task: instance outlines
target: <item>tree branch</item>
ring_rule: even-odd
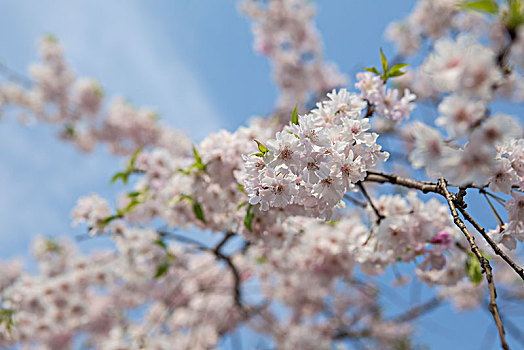
[[[471,223],[473,227],[477,230],[488,243],[496,254],[500,256],[524,281],[524,269],[517,265],[508,255],[504,253],[501,249],[489,236],[486,232],[484,228],[479,225],[464,209],[458,208],[461,213],[467,221]]]
[[[354,198],[350,196],[346,193],[347,194],[344,194],[343,198],[348,200],[350,201],[356,205],[360,207],[365,208],[367,207],[367,205],[366,203]]]
[[[442,298],[437,296],[438,297],[434,297],[428,301],[421,304],[419,304],[408,310],[404,313],[397,316],[391,319],[391,322],[405,322],[410,321],[425,313],[434,309],[442,304],[443,300]]]
[[[415,180],[413,179],[401,177],[396,175],[379,173],[371,172],[368,171],[366,176],[363,182],[389,183],[405,187],[419,190],[425,193],[431,192],[441,194],[437,183],[433,182]]]
[[[366,190],[362,182],[357,182],[357,185],[370,205],[377,217],[376,221],[377,225],[380,225],[381,221],[385,218],[379,211],[374,204],[373,200],[372,199]]]
[[[404,313],[383,322],[401,323],[410,321],[422,315],[427,312],[431,311],[437,307],[442,304],[443,300],[441,297],[435,297],[424,303],[419,304],[408,310]],[[362,338],[369,337],[372,333],[371,329],[367,328],[366,329],[355,331],[344,329],[340,329],[333,335],[333,339],[339,340],[346,338]]]
[[[227,232],[222,240],[218,244],[216,247],[212,248],[206,246],[202,243],[184,236],[175,234],[168,232],[162,231],[158,232],[162,237],[171,238],[182,242],[191,244],[196,246],[199,250],[208,252],[214,255],[217,259],[226,263],[232,274],[234,280],[233,291],[235,303],[244,314],[247,315],[247,311],[242,301],[241,288],[241,280],[239,270],[232,261],[230,256],[226,256],[220,251],[229,239],[236,234],[232,232]]]
[[[215,249],[215,250],[211,251],[218,259],[224,261],[228,266],[232,273],[234,280],[234,285],[233,289],[234,297],[235,304],[244,312],[246,312],[242,300],[241,289],[241,285],[240,274],[237,268],[232,261],[231,257],[223,255],[223,254]]]
[[[223,238],[214,249],[213,252],[213,253],[217,254],[216,253],[220,252],[221,248],[226,244],[231,237],[235,236],[235,233],[233,232],[227,232]]]
[[[470,246],[471,251],[478,259],[484,271],[486,279],[488,284],[490,297],[489,310],[491,312],[498,330],[499,336],[501,342],[502,348],[508,350],[509,348],[505,338],[505,333],[496,300],[496,291],[492,273],[492,269],[487,259],[483,256],[475,242],[474,236],[470,233],[465,224],[460,218],[455,205],[456,198],[448,189],[444,179],[440,177],[438,187],[446,198],[447,201],[456,226],[462,231]]]

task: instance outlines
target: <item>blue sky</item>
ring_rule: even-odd
[[[25,72],[28,64],[36,59],[36,43],[39,37],[48,33],[55,35],[63,45],[67,59],[78,76],[87,76],[99,79],[107,96],[123,95],[137,105],[156,108],[164,122],[188,132],[197,140],[221,128],[233,130],[255,114],[263,115],[271,110],[277,95],[272,80],[268,60],[253,53],[249,22],[238,13],[236,0],[189,0],[148,2],[116,0],[51,1],[25,0],[0,2],[0,62],[20,72]],[[69,213],[78,197],[96,192],[111,199],[121,188],[109,185],[109,179],[123,164],[101,147],[87,156],[56,139],[52,127],[41,125],[29,127],[19,125],[9,117],[0,122],[0,240],[0,259],[26,256],[31,237],[37,234],[72,237],[75,231],[70,228]],[[342,71],[352,77],[362,66],[377,64],[379,46],[393,55],[392,48],[382,40],[383,30],[389,21],[406,15],[415,1],[402,0],[318,0],[317,24],[323,36],[326,58],[336,62]],[[443,307],[421,321],[420,339],[434,348],[480,348],[482,336],[470,343],[465,341],[473,334],[484,333],[491,321],[485,312],[467,313],[451,317],[452,309]],[[409,301],[410,290],[399,290],[402,299]],[[399,305],[387,300],[390,310],[395,310]],[[85,243],[85,248],[97,243]]]

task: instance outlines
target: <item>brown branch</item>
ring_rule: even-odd
[[[458,208],[461,213],[467,221],[471,223],[473,227],[477,230],[488,243],[496,254],[500,256],[524,281],[524,269],[516,264],[509,256],[504,253],[501,249],[489,236],[483,227],[480,226],[464,209]]]
[[[367,106],[366,113],[364,117],[364,118],[368,118],[372,117],[375,111],[375,108],[372,103],[368,100],[366,100]]]
[[[377,218],[376,222],[378,226],[384,218],[385,220],[385,216],[381,214],[374,204],[373,200],[372,199],[366,190],[362,182],[357,182],[357,185],[361,191],[371,207],[375,213],[377,217]]]
[[[407,178],[392,174],[388,174],[376,172],[368,171],[366,176],[363,182],[389,183],[405,187],[419,190],[425,193],[433,192],[442,195],[437,182],[425,181],[418,180]],[[461,186],[452,184],[448,184],[449,187],[456,187],[463,191],[469,188],[473,188],[482,190],[488,185],[482,186],[478,186],[471,184],[465,186]]]
[[[204,243],[198,241],[183,235],[177,234],[175,233],[162,230],[157,230],[157,232],[161,238],[166,238],[175,240],[183,243],[195,245],[199,250],[209,250],[210,248],[204,245]]]
[[[442,304],[443,300],[441,297],[434,297],[428,301],[421,304],[419,304],[408,310],[406,312],[395,317],[390,320],[392,322],[400,322],[398,323],[410,321],[425,313],[434,309]]]
[[[343,198],[346,199],[350,201],[356,205],[362,208],[366,208],[367,206],[367,204],[366,203],[359,200],[350,196],[346,193],[347,194],[344,194]]]
[[[450,193],[444,179],[440,177],[438,185],[441,194],[445,196],[449,206],[455,224],[462,232],[466,238],[470,246],[471,251],[478,259],[484,271],[486,279],[488,284],[490,297],[489,310],[491,312],[498,330],[499,336],[501,342],[502,348],[508,350],[509,348],[505,338],[505,333],[496,300],[496,291],[492,273],[492,269],[487,259],[483,256],[475,242],[474,236],[470,233],[465,224],[460,218],[455,205],[456,198],[454,194]]]
[[[223,238],[213,250],[210,250],[218,259],[224,261],[230,269],[234,279],[234,286],[233,290],[235,303],[244,314],[247,315],[247,311],[244,306],[242,301],[241,288],[241,281],[240,274],[236,266],[232,261],[230,256],[227,256],[221,253],[221,249],[228,241],[231,237],[235,236],[235,232],[227,232]]]
[[[187,237],[168,232],[158,232],[162,237],[175,239],[184,243],[188,243],[194,245],[198,250],[208,252],[214,255],[217,259],[226,263],[232,274],[234,280],[233,291],[235,303],[243,313],[246,316],[248,316],[248,311],[242,301],[241,282],[240,274],[238,269],[232,261],[231,257],[223,254],[220,250],[229,239],[236,234],[232,232],[227,232],[222,240],[218,244],[216,247],[212,248],[206,246],[202,243]]]
[[[370,337],[372,333],[369,329],[358,331],[353,331],[339,330],[334,334],[332,338],[335,340],[340,340],[345,338],[350,339],[357,339]]]
[[[444,300],[440,297],[435,297],[424,303],[419,304],[408,310],[404,313],[383,322],[401,323],[410,321],[422,315],[427,312],[431,311],[437,307],[441,305]],[[340,329],[333,335],[333,339],[337,340],[347,338],[349,339],[354,338],[363,338],[370,337],[372,333],[371,329],[367,328],[366,329],[355,331],[344,329]]]
[[[214,249],[213,252],[213,253],[217,254],[216,253],[220,252],[221,248],[226,244],[231,237],[235,236],[235,233],[231,232],[227,232],[224,236],[223,238]]]
[[[437,183],[433,182],[415,180],[413,179],[401,177],[396,175],[379,173],[372,172],[368,172],[363,182],[389,183],[405,187],[419,190],[425,193],[431,192],[441,194]]]
[[[246,312],[242,301],[241,288],[241,283],[240,274],[237,268],[234,264],[229,256],[226,256],[219,251],[213,250],[212,253],[220,260],[224,261],[228,266],[232,273],[234,280],[234,285],[233,289],[234,297],[235,304],[244,312]]]

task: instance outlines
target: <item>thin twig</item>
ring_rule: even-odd
[[[32,87],[33,83],[33,81],[27,77],[15,71],[9,67],[4,64],[0,62],[0,75],[4,75],[7,79],[11,81],[19,84],[28,89]]]
[[[187,237],[164,231],[160,231],[159,234],[163,237],[174,239],[186,243],[195,245],[197,249],[214,254],[217,259],[226,263],[232,274],[234,280],[233,291],[235,303],[244,314],[244,315],[248,315],[248,313],[242,302],[241,287],[241,278],[238,269],[232,261],[231,257],[223,254],[220,251],[224,244],[235,234],[231,232],[228,232],[215,248],[211,248],[206,246],[202,243]]]
[[[441,193],[445,196],[447,201],[456,226],[460,229],[466,238],[470,246],[471,251],[478,259],[484,271],[486,279],[488,284],[490,297],[489,310],[491,312],[498,330],[499,336],[501,342],[502,348],[508,350],[509,348],[505,338],[505,333],[496,300],[496,290],[493,278],[491,265],[487,259],[483,256],[475,242],[474,236],[470,233],[465,224],[460,218],[455,203],[455,197],[448,189],[444,179],[440,178],[438,183]]]
[[[240,274],[237,268],[232,261],[230,257],[225,255],[218,251],[212,251],[218,259],[224,261],[228,266],[232,273],[234,280],[234,286],[233,290],[235,303],[243,312],[247,312],[246,311],[242,302],[241,289],[241,283]]]
[[[209,250],[210,248],[208,247],[203,243],[183,235],[178,234],[166,231],[157,231],[158,234],[162,237],[168,238],[169,239],[173,239],[180,242],[185,243],[192,244],[196,246],[201,250]]]
[[[375,111],[375,107],[371,104],[369,100],[366,100],[367,104],[366,114],[365,114],[364,118],[368,118],[372,117]]]
[[[484,196],[490,207],[496,219],[499,226],[502,227],[503,225],[503,221],[498,213],[494,207],[488,196],[484,192]]]
[[[347,193],[343,195],[344,199],[346,199],[350,201],[356,205],[360,207],[365,208],[367,207],[367,204],[364,202],[360,201],[357,199],[350,196]]]
[[[366,190],[362,182],[357,182],[357,185],[370,205],[377,217],[376,222],[378,226],[384,218],[385,220],[385,216],[381,214],[375,205],[372,199]]]
[[[486,195],[488,195],[494,199],[498,201],[497,202],[503,206],[504,206],[505,202],[506,201],[502,198],[489,192],[484,189],[479,189],[479,193]]]
[[[437,296],[423,303],[417,305],[408,310],[402,314],[392,318],[390,321],[393,322],[398,322],[400,323],[410,321],[425,313],[434,309],[442,304],[443,300],[442,298]]]
[[[464,210],[459,208],[459,210],[466,220],[471,223],[473,227],[477,230],[488,243],[496,254],[502,258],[524,281],[524,269],[517,264],[506,254],[502,250],[489,236],[483,227],[482,227]]]
[[[235,236],[235,233],[233,232],[227,232],[224,236],[223,238],[214,249],[213,252],[213,253],[220,252],[221,248],[228,242],[231,237]]]
[[[366,178],[362,181],[366,182],[389,183],[405,187],[419,190],[425,193],[431,192],[441,194],[437,183],[433,182],[415,180],[413,179],[401,177],[396,175],[379,173],[373,172],[367,172]]]
[[[422,315],[427,312],[431,311],[443,303],[443,299],[439,297],[434,297],[428,301],[411,308],[404,313],[392,318],[385,322],[401,323],[410,321]],[[356,331],[352,331],[345,329],[339,329],[332,338],[337,340],[347,338],[347,339],[356,338],[362,338],[369,337],[372,333],[371,329],[366,328],[366,329]]]

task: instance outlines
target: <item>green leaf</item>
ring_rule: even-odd
[[[126,170],[121,172],[116,173],[111,179],[110,183],[113,184],[119,180],[120,179],[122,180],[123,184],[127,184],[128,179],[130,174],[137,171],[134,166],[136,159],[138,155],[142,150],[142,148],[138,148],[133,154],[128,162],[127,167],[126,165]]]
[[[64,132],[66,137],[70,139],[71,139],[75,136],[76,132],[74,126],[75,125],[70,124],[66,124],[64,128]]]
[[[263,157],[264,155],[264,153],[260,152],[255,152],[257,153],[253,153],[252,155],[260,157]]]
[[[291,134],[295,136],[295,138],[300,139],[300,137],[295,133],[291,131],[288,131],[290,135]]]
[[[118,172],[112,177],[110,183],[113,184],[121,178],[123,183],[126,184],[128,179],[129,173],[127,172]]]
[[[192,147],[192,148],[195,160],[195,163],[190,166],[187,170],[181,169],[177,170],[184,174],[188,175],[192,172],[190,170],[193,168],[198,168],[196,169],[205,171],[206,170],[206,166],[202,161],[202,159],[199,154],[195,146]]]
[[[405,74],[406,74],[406,72],[400,71],[397,71],[388,73],[388,78],[396,77],[401,76]]]
[[[244,225],[248,230],[248,231],[252,232],[252,222],[254,217],[254,213],[252,213],[252,209],[253,207],[250,203],[247,208],[246,214],[244,220]]]
[[[136,150],[135,151],[132,155],[128,163],[127,168],[128,172],[132,172],[134,169],[134,167],[137,157],[142,150],[142,148],[141,147]]]
[[[185,175],[190,175],[191,173],[190,168],[188,169],[184,169],[180,168],[179,170],[178,168],[178,171]]]
[[[368,67],[370,68],[364,67],[362,68],[367,71],[375,74],[380,76],[381,74],[376,67],[372,66],[374,67]]]
[[[388,72],[388,62],[383,52],[382,48],[380,49],[381,63],[384,75]]]
[[[5,308],[0,308],[0,325],[4,323],[7,330],[10,334],[12,337],[12,329],[15,324],[13,317],[14,315],[14,310]]]
[[[498,5],[495,1],[489,0],[481,0],[479,1],[471,1],[462,3],[461,7],[465,10],[471,10],[493,14],[497,14],[498,10],[499,10]]]
[[[121,217],[123,213],[120,213],[116,215],[112,215],[99,222],[98,221],[98,226],[104,226],[106,225],[113,220],[114,220]]]
[[[141,195],[141,192],[137,191],[132,191],[134,192],[130,192],[126,195],[131,198],[135,198]]]
[[[399,63],[392,66],[389,71],[390,74],[401,70],[402,69],[410,65],[407,63]]]
[[[239,190],[241,192],[245,194],[244,186],[242,184],[238,184],[237,187]]]
[[[132,211],[133,208],[139,204],[140,204],[143,202],[133,199],[123,210],[122,212],[124,213],[128,213],[128,212]]]
[[[480,263],[476,256],[472,253],[469,253],[466,262],[466,267],[467,273],[471,282],[475,285],[477,285],[481,282],[483,277],[482,274],[482,268]]]
[[[154,244],[155,244],[161,247],[165,250],[167,250],[167,246],[164,241],[163,241],[160,239],[156,240],[155,239]]]
[[[57,43],[58,41],[57,37],[55,35],[48,33],[50,34],[45,35],[43,39],[43,40],[48,41],[53,43]]]
[[[178,201],[184,200],[188,200],[191,203],[193,203],[193,198],[190,196],[189,195],[181,194],[178,199]]]
[[[103,98],[104,96],[104,92],[102,88],[98,82],[96,82],[95,85],[95,93],[99,98]]]
[[[206,168],[206,165],[202,163],[196,163],[191,166],[194,167],[200,170],[204,170],[205,172]]]
[[[51,252],[60,253],[62,249],[62,247],[52,238],[47,238],[45,241],[45,247],[46,251]]]
[[[196,147],[193,146],[193,152],[195,160],[196,164],[202,164],[202,160],[196,148]]]
[[[297,110],[298,105],[295,105],[295,106],[292,113],[291,122],[296,125],[299,125]]]
[[[262,264],[266,262],[267,261],[266,257],[262,256],[258,257],[255,258],[255,263],[258,264]]]
[[[193,203],[193,199],[191,196],[183,194],[180,195],[180,196],[172,198],[173,199],[169,200],[167,204],[169,205],[173,205],[177,203],[183,201],[181,200],[186,200],[190,203],[192,204]]]
[[[195,160],[198,163],[202,163],[202,160],[198,153],[198,152],[195,146],[192,147],[192,148]]]
[[[485,251],[479,250],[481,254],[486,260],[491,261],[491,257],[484,252]]]
[[[170,266],[170,264],[169,260],[165,259],[167,260],[162,264],[158,266],[155,274],[154,278],[157,279],[166,274]]]
[[[206,222],[202,208],[200,204],[196,202],[194,202],[193,205],[193,210],[196,217],[198,219],[205,224],[206,224]]]
[[[258,148],[262,154],[263,155],[264,155],[268,152],[269,152],[268,148],[265,146],[259,141],[255,139],[254,141],[257,143],[258,147]]]
[[[514,0],[508,2],[508,7],[509,10],[506,14],[505,12],[504,21],[509,30],[515,30],[519,25],[524,24],[524,8],[522,0]]]

